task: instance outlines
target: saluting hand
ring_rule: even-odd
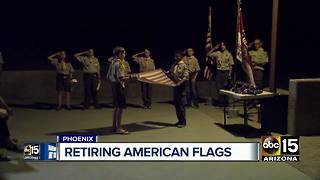
[[[221,45],[222,44],[217,44],[214,48],[214,49],[218,49]]]

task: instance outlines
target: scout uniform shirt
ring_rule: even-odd
[[[185,56],[185,58],[184,56],[182,60],[184,61],[184,62],[188,67],[190,73],[196,72],[200,71],[200,67],[197,59],[195,56],[190,56],[192,57]]]
[[[218,51],[212,52],[209,56],[216,59],[217,69],[217,70],[226,71],[230,71],[232,67],[234,64],[233,58],[231,54],[228,50],[223,50],[225,51]]]
[[[123,62],[122,62],[125,68],[126,72],[127,73],[131,73],[130,63],[129,65],[128,61],[123,60]]]
[[[251,62],[255,64],[254,69],[258,69],[264,71],[264,67],[263,67],[267,62],[268,64],[268,55],[266,51],[265,52],[263,48],[259,48],[258,50],[249,51],[249,55],[251,56]]]
[[[74,70],[72,64],[69,62],[62,61],[60,62],[56,59],[54,60],[52,60],[51,63],[54,67],[55,65],[56,71],[59,74],[65,75],[69,75],[74,72]]]
[[[122,64],[123,64],[127,73],[131,73],[130,63],[129,65],[128,61],[123,60]],[[109,58],[108,61],[108,62],[112,63],[114,61],[119,59],[116,57],[111,57],[113,58]]]
[[[95,57],[88,57],[84,56],[80,56],[76,58],[80,61],[79,62],[83,65],[83,72],[86,73],[92,74],[99,73],[100,73],[100,65],[98,59]]]
[[[184,80],[188,80],[189,78],[189,71],[187,65],[183,62],[185,61],[181,60],[180,61],[172,66],[170,70],[178,79],[179,81]]]
[[[122,78],[126,77],[128,73],[125,65],[125,61],[123,60],[118,59],[114,59],[110,65],[107,76],[110,81],[113,82],[121,82],[121,78]]]
[[[139,65],[140,72],[143,72],[155,70],[155,66],[154,61],[153,59],[149,57],[150,58],[142,57],[137,57],[139,58],[134,58],[134,61],[140,64]]]

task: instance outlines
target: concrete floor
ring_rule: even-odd
[[[259,137],[257,134],[251,138],[244,138],[240,132],[235,132],[231,129],[225,129],[218,125],[223,122],[223,117],[222,110],[211,106],[201,105],[199,110],[187,108],[188,125],[186,128],[178,129],[167,125],[177,122],[173,106],[162,101],[154,104],[152,110],[145,110],[135,105],[140,101],[132,100],[132,104],[125,112],[123,118],[123,125],[133,133],[127,136],[115,135],[108,132],[112,122],[112,108],[104,108],[100,110],[89,110],[85,111],[79,110],[68,111],[64,110],[57,112],[53,110],[39,110],[24,106],[15,109],[14,118],[10,121],[10,125],[13,136],[18,138],[23,142],[37,141],[42,142],[55,142],[56,138],[55,135],[61,133],[90,133],[99,135],[99,142],[218,142],[238,142],[259,141]],[[88,162],[84,163],[78,162],[24,162],[20,154],[11,153],[4,150],[0,150],[2,152],[11,155],[14,159],[12,162],[0,162],[0,179],[28,179],[32,180],[39,179],[138,179],[136,180],[165,179],[183,180],[192,179],[286,179],[294,180],[295,179],[301,179],[305,180],[314,178],[319,180],[320,176],[319,156],[317,148],[309,144],[319,143],[319,137],[303,137],[301,141],[302,161],[296,164],[255,162],[246,163],[242,162],[233,163],[221,162]],[[228,122],[234,124],[242,124],[241,118],[234,118]],[[312,157],[306,156],[310,159],[304,159],[303,150],[314,153]],[[258,128],[259,124],[254,122],[250,122],[251,126]],[[308,148],[304,149],[304,143]]]

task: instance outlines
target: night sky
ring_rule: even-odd
[[[46,57],[51,53],[62,50],[66,50],[75,67],[79,69],[79,65],[72,57],[73,53],[91,48],[95,49],[102,65],[106,66],[106,58],[112,55],[113,46],[120,45],[125,47],[129,56],[146,48],[150,48],[157,67],[168,68],[172,62],[173,51],[193,47],[199,60],[203,64],[204,58],[206,34],[208,26],[208,6],[211,5],[213,9],[213,42],[227,41],[230,51],[234,53],[236,23],[236,0],[193,0],[189,1],[177,0],[119,0],[115,1],[99,0],[86,1],[82,0],[59,0],[49,1],[39,0],[17,1],[1,1],[0,6],[0,48],[6,61],[5,70],[34,70],[51,69]],[[278,43],[277,83],[285,87],[289,78],[310,77],[320,76],[319,63],[319,33],[316,2],[310,0],[302,1],[281,0],[280,5]],[[249,41],[256,37],[262,38],[266,50],[270,52],[272,0],[243,0],[244,23]],[[133,70],[138,70],[132,62]]]

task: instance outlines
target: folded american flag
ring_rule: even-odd
[[[176,84],[172,78],[171,78],[169,74],[167,74],[164,70],[160,69],[156,69],[156,70],[145,72],[135,74],[131,74],[131,78],[137,78],[138,81],[154,84],[169,86],[174,87],[176,86]]]

